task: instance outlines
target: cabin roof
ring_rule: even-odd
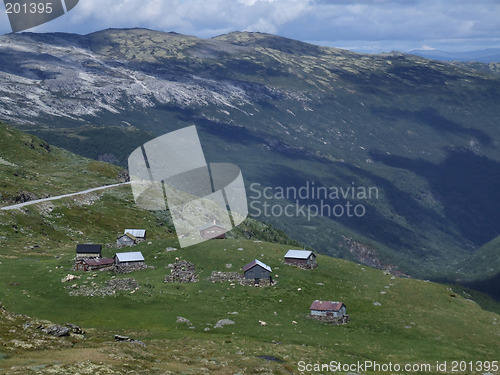
[[[308,259],[311,254],[316,254],[312,251],[306,250],[296,250],[290,249],[285,255],[284,257],[286,258],[301,259]]]
[[[127,234],[128,233],[132,235],[137,238],[144,238],[146,235],[146,230],[144,229],[125,229],[123,234]]]
[[[77,244],[76,249],[76,253],[82,254],[97,253],[101,253],[102,249],[102,245],[94,244]]]
[[[261,266],[261,267],[270,272],[272,272],[272,271],[271,267],[256,259],[254,260],[243,267],[244,272],[245,272],[257,265]]]
[[[203,226],[199,228],[200,232],[202,230],[210,229],[209,228],[215,227],[225,230],[226,228],[222,226],[217,224],[211,223],[212,224],[208,224]]]
[[[338,311],[343,307],[341,306],[345,306],[342,302],[326,301],[315,300],[311,305],[310,309],[312,310],[327,311]]]
[[[119,239],[125,236],[126,236],[135,241],[137,238],[133,235],[128,232],[127,233],[119,235],[117,238]]]
[[[122,253],[116,253],[115,256],[118,260],[120,262],[126,262],[143,261],[145,260],[141,252],[124,252]]]
[[[100,266],[106,265],[110,265],[114,263],[114,260],[111,258],[103,258],[99,259],[87,259],[83,262],[90,266],[97,266],[102,265]]]

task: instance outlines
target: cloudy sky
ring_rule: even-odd
[[[276,34],[312,43],[367,52],[375,52],[396,50],[405,51],[432,48],[450,51],[464,51],[491,48],[500,48],[500,0],[282,0],[80,0],[79,4],[67,14],[42,26],[29,30],[35,32],[71,32],[84,34],[107,28],[144,27],[157,30],[178,32],[206,38],[234,31],[258,31]],[[0,34],[11,32],[5,10],[1,9]]]

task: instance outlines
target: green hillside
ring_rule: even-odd
[[[281,232],[250,220],[230,239],[209,241],[184,249],[167,252],[166,247],[178,247],[168,216],[140,210],[134,204],[130,187],[123,186],[85,195],[28,206],[20,210],[0,212],[0,300],[7,311],[0,309],[0,373],[17,374],[69,374],[73,373],[132,374],[299,374],[299,361],[314,363],[373,361],[381,363],[421,364],[447,360],[496,361],[500,350],[499,314],[483,311],[478,304],[446,286],[426,281],[397,277],[379,270],[323,255],[318,256],[319,268],[308,271],[283,264],[283,254],[293,246],[264,241],[268,240],[292,242]],[[85,242],[113,244],[124,227],[147,228],[148,240],[132,248],[143,253],[150,268],[126,274],[72,271],[75,244]],[[241,272],[241,267],[256,258],[271,266],[276,285],[264,288],[210,282],[211,271]],[[339,300],[346,304],[351,320],[347,325],[332,326],[308,319],[309,306],[314,299]],[[182,258],[195,264],[199,282],[186,284],[164,283],[164,277],[170,273],[169,265]],[[30,144],[18,143],[18,156],[0,152],[1,159],[39,171],[49,166],[54,159],[31,156],[24,148],[32,149]],[[50,324],[44,320],[58,324],[73,323],[87,331],[86,335],[55,338],[47,335],[35,327]],[[101,296],[109,281],[133,277],[140,289],[117,291],[113,294]],[[129,336],[146,344],[113,342],[114,334]],[[90,162],[51,147],[52,152],[61,153],[78,165]],[[107,168],[116,171],[115,167],[99,164],[103,167],[95,173],[95,182],[106,175]],[[58,169],[48,169],[43,181],[50,181],[60,175]],[[220,319],[230,319],[235,323],[219,328],[213,327]],[[117,249],[105,246],[103,256],[112,256]],[[60,282],[70,273],[81,277],[69,282]],[[0,173],[6,173],[12,166],[1,164]],[[7,127],[3,127],[4,134],[18,134]],[[186,318],[190,323],[176,323],[179,316]],[[36,145],[38,138],[29,137]],[[261,327],[259,320],[267,322]]]

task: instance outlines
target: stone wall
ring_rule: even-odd
[[[322,316],[312,315],[308,315],[307,318],[317,320],[322,322],[331,324],[336,325],[344,324],[348,323],[350,319],[348,314],[342,317],[332,317]]]

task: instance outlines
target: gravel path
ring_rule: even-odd
[[[120,186],[130,184],[130,182],[121,183],[117,184],[103,186],[82,191],[63,195],[60,196],[50,197],[42,199],[30,201],[10,206],[0,207],[0,210],[10,210],[19,209],[23,207],[43,202],[57,200],[68,197],[72,197],[74,196],[81,195],[89,193],[96,191],[103,190]]]

